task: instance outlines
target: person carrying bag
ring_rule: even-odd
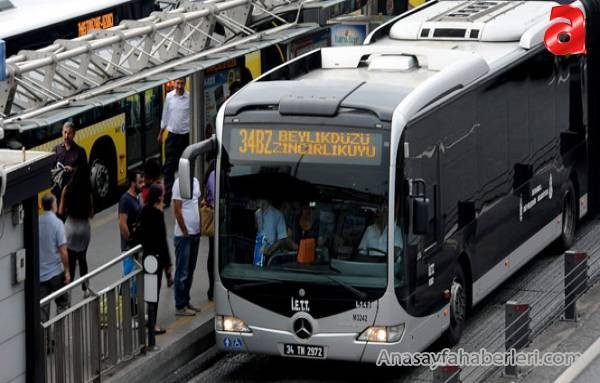
[[[202,236],[214,237],[214,206],[209,203],[205,197],[200,204],[201,231]]]

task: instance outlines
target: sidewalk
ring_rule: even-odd
[[[166,334],[157,336],[157,343],[162,349],[158,352],[148,353],[118,367],[102,380],[118,382],[125,381],[129,383],[159,381],[163,373],[167,373],[196,356],[204,347],[204,343],[208,342],[212,345],[214,306],[207,298],[208,280],[206,265],[208,250],[208,237],[202,237],[197,265],[191,291],[191,304],[200,307],[202,311],[194,317],[176,317],[175,312],[173,287],[167,288],[166,279],[163,280],[160,296],[158,316],[158,324],[167,330]],[[96,215],[92,222],[92,236],[87,257],[90,271],[108,262],[120,253],[120,243],[117,204]],[[119,267],[114,267],[91,281],[91,288],[98,290],[121,277],[123,270]],[[175,265],[175,255],[173,245],[174,216],[172,208],[164,210],[171,260]],[[76,302],[83,298],[80,288],[73,292],[72,301]]]

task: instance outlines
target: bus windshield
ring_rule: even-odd
[[[343,294],[351,299],[372,300],[382,296],[387,283],[389,143],[389,132],[380,130],[339,129],[329,131],[320,127],[316,130],[307,128],[274,128],[234,127],[224,131],[221,166],[219,229],[220,278],[228,289],[239,292],[259,286],[270,286],[272,292],[283,291],[273,284],[316,285],[336,286],[332,288],[318,289],[324,294]],[[394,247],[397,254],[396,268],[400,268],[403,238],[403,229],[397,225],[394,230]]]

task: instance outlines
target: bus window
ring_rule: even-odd
[[[556,135],[555,112],[556,103],[555,94],[555,84],[557,80],[554,76],[554,56],[545,50],[537,54],[528,61],[529,87],[529,124],[530,146],[533,157],[537,159],[534,165],[534,171],[537,171],[550,158],[544,153],[549,153],[547,149],[549,145]]]
[[[529,121],[529,108],[528,103],[523,101],[527,93],[527,70],[526,65],[520,64],[509,71],[508,76],[509,98],[507,98],[508,108],[508,151],[509,167],[514,168],[520,164],[525,164],[530,153],[529,140],[529,131],[528,127]],[[515,186],[520,186],[522,180],[518,180]]]
[[[409,152],[410,156],[405,162],[405,173],[404,177],[407,179],[423,179],[426,185],[426,196],[431,202],[431,213],[429,217],[434,217],[434,211],[433,207],[436,200],[436,196],[434,192],[435,186],[440,184],[439,174],[440,160],[441,162],[439,151],[436,146],[431,146],[431,143],[437,141],[436,135],[440,133],[440,113],[435,111],[412,123],[406,128],[406,141],[410,146]],[[436,220],[432,218],[430,222],[430,228],[422,240],[425,249],[437,241],[437,233],[443,229],[436,225]],[[441,214],[446,214],[446,211],[452,209],[452,204],[448,201],[442,200]],[[412,241],[411,237],[408,241]]]
[[[317,285],[330,285],[324,291],[334,295],[344,290],[338,283],[350,285],[373,299],[383,293],[387,282],[387,219],[380,219],[388,216],[388,181],[389,133],[381,130],[315,131],[300,126],[293,129],[287,126],[283,128],[260,129],[251,127],[237,127],[225,130],[224,144],[230,163],[226,166],[221,163],[219,256],[222,279],[227,284],[229,280],[259,281],[269,276],[276,276],[299,282]],[[343,150],[341,146],[329,146],[325,143],[310,149],[304,154],[271,155],[272,150],[296,150],[296,146],[286,140],[292,136],[304,137],[313,134],[312,141],[334,137],[346,142],[349,134],[364,144],[369,153],[354,151],[338,156],[332,150]],[[278,137],[274,145],[281,145],[279,149],[272,147],[263,150],[265,145],[271,145],[267,137]]]
[[[506,82],[507,78],[501,75],[492,82],[481,88],[475,99],[471,97],[471,101],[475,101],[477,106],[477,117],[478,136],[476,141],[477,149],[476,153],[479,184],[479,191],[486,196],[485,200],[488,201],[506,191],[505,187],[510,187],[510,183],[502,182],[502,179],[506,177],[508,170],[508,146],[504,144],[508,142],[508,105],[509,87]],[[456,201],[465,201],[471,199],[458,196],[451,196]],[[496,142],[503,143],[502,145],[490,145],[490,142]],[[460,188],[464,188],[462,180],[455,185],[460,184]],[[468,179],[463,180],[469,185]],[[504,186],[499,188],[499,183]],[[457,108],[456,111],[464,111]]]

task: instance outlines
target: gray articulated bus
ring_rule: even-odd
[[[374,362],[381,351],[419,351],[442,336],[451,345],[459,341],[469,309],[554,240],[568,247],[574,239],[577,221],[587,213],[588,179],[583,56],[554,56],[546,50],[543,38],[554,2],[478,1],[431,1],[373,30],[363,46],[317,49],[270,71],[232,96],[219,111],[216,137],[189,147],[179,164],[184,193],[189,193],[194,157],[217,148],[215,264],[216,338],[219,349],[297,357]]]

